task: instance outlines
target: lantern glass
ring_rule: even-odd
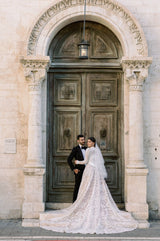
[[[79,45],[79,58],[84,58],[88,59],[88,49],[89,45],[86,41],[82,41]]]

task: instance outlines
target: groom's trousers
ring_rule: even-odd
[[[73,195],[73,203],[77,198],[77,197],[79,189],[81,182],[82,177],[84,169],[83,170],[79,170],[78,174],[75,174],[75,183]]]

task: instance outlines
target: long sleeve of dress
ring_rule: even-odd
[[[76,164],[78,164],[83,165],[88,163],[89,161],[89,150],[90,152],[89,148],[87,148],[85,156],[85,160],[81,161],[78,161],[77,159]]]

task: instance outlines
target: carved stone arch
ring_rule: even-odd
[[[93,19],[111,29],[120,41],[122,46],[124,55],[129,57],[136,56],[148,56],[148,51],[147,46],[144,34],[142,29],[137,21],[131,13],[123,6],[117,2],[113,0],[94,0],[87,3],[86,19],[92,21]],[[60,29],[69,23],[79,20],[83,20],[83,1],[77,1],[79,0],[71,1],[61,0],[48,8],[39,18],[36,22],[33,28],[30,33],[28,41],[27,52],[28,55],[46,55],[48,46],[49,46],[51,40]]]

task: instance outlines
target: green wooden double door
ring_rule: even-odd
[[[73,146],[77,145],[76,138],[78,134],[84,134],[86,138],[90,136],[94,136],[103,154],[108,175],[107,182],[113,197],[116,202],[123,202],[123,192],[122,188],[123,184],[122,167],[123,157],[122,152],[123,142],[122,138],[123,120],[121,85],[122,79],[120,71],[112,71],[91,69],[85,70],[80,69],[68,70],[64,71],[51,69],[48,74],[48,136],[47,141],[48,145],[47,154],[48,152],[47,169],[47,201],[57,203],[66,203],[72,201],[74,182],[74,176],[67,163],[67,158],[73,147]]]

